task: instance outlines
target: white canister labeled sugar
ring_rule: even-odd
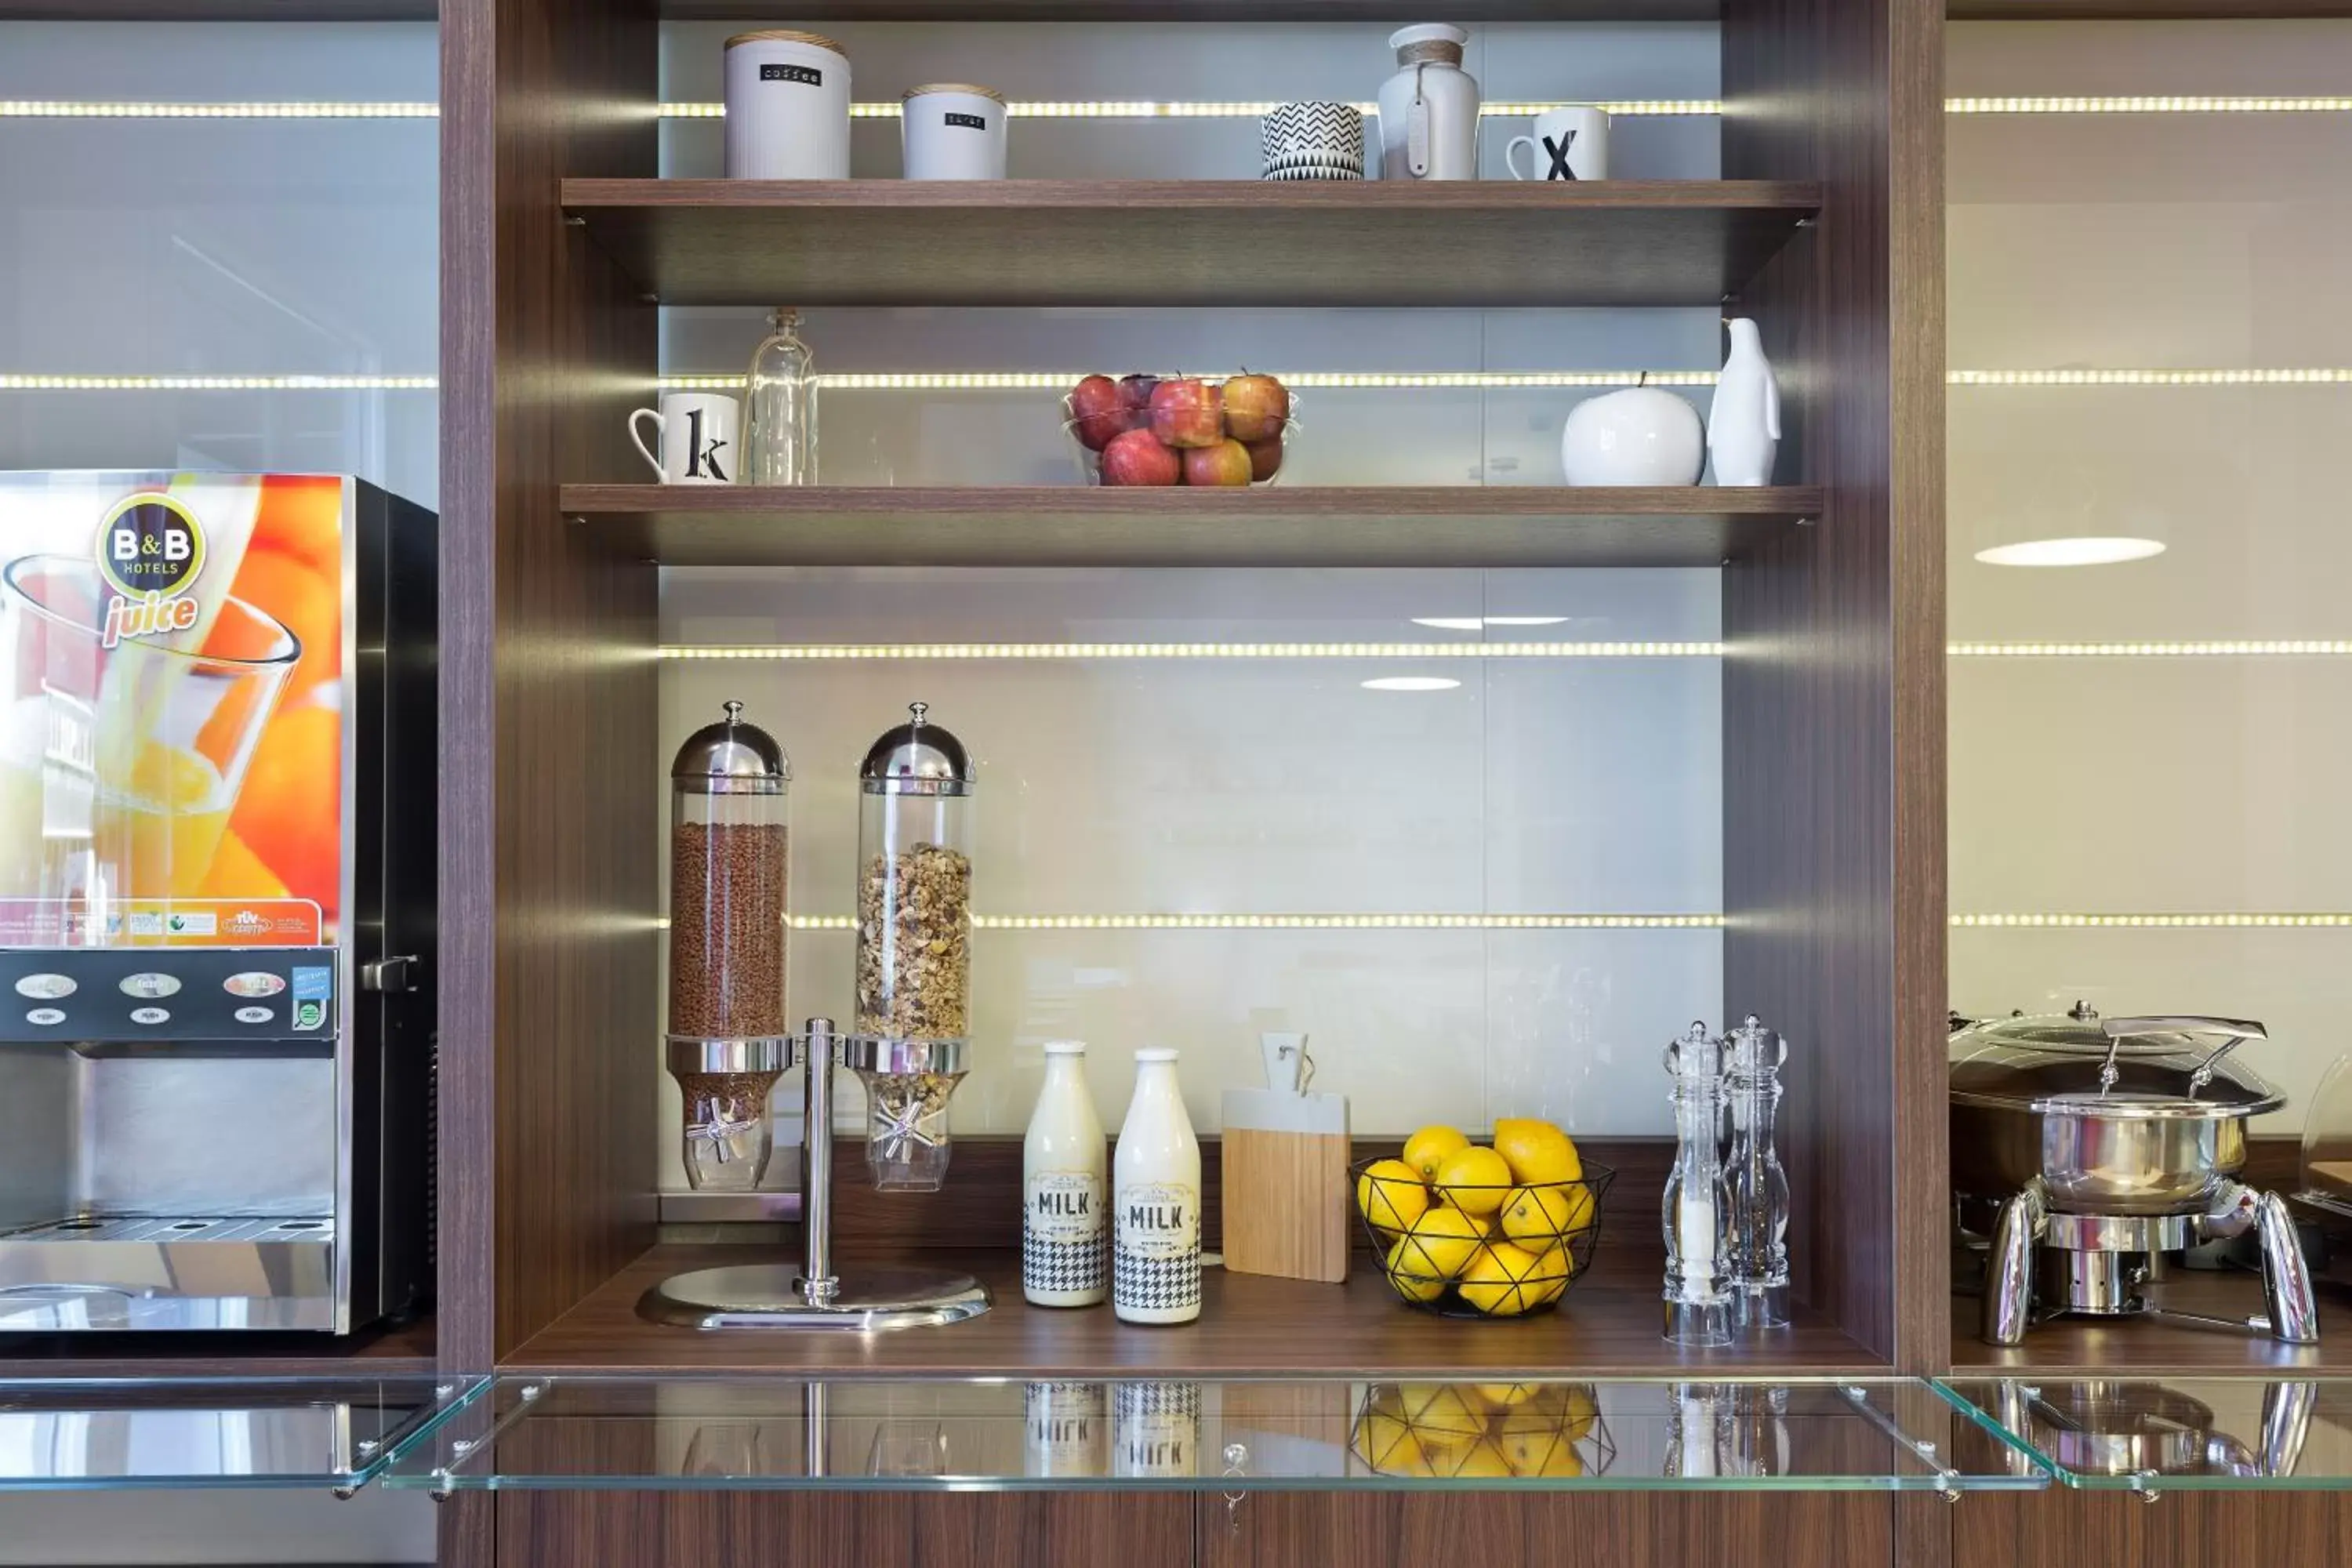
[[[730,179],[847,179],[850,170],[851,65],[840,46],[818,35],[787,29],[740,34],[726,44],[723,89],[726,110],[724,174]]]
[[[913,88],[903,96],[902,119],[903,177],[911,180],[1000,180],[1006,177],[1007,155],[1006,108],[1003,97],[992,89],[966,84],[933,84]]]

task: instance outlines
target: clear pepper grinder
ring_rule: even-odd
[[[1778,1076],[1786,1055],[1786,1041],[1751,1014],[1727,1037],[1724,1068],[1732,1127],[1727,1182],[1729,1196],[1727,1266],[1735,1321],[1747,1330],[1784,1326],[1790,1322],[1787,1234],[1790,1203],[1788,1179],[1777,1154],[1775,1125],[1781,1089]]]
[[[813,353],[798,335],[801,317],[796,310],[780,307],[769,317],[773,331],[761,342],[752,356],[746,386],[744,480],[753,485],[807,486],[817,480],[817,388]]]
[[[1721,1158],[1723,1093],[1720,1043],[1709,1036],[1704,1023],[1696,1022],[1663,1053],[1665,1068],[1672,1077],[1678,1149],[1663,1196],[1663,1221],[1668,1258],[1664,1289],[1665,1339],[1687,1345],[1717,1345],[1730,1342],[1727,1294],[1725,1288],[1722,1224],[1727,1199]]]

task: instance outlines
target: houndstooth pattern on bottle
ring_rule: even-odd
[[[1170,1381],[1120,1383],[1115,1385],[1115,1417],[1124,1422],[1150,1417],[1172,1416],[1199,1418],[1202,1411],[1202,1388],[1198,1383]]]
[[[1177,1258],[1162,1259],[1142,1257],[1127,1248],[1115,1248],[1113,1294],[1115,1306],[1144,1310],[1160,1310],[1198,1306],[1202,1300],[1200,1257],[1196,1249]]]
[[[1076,1292],[1100,1289],[1105,1282],[1105,1238],[1098,1237],[1087,1242],[1074,1243],[1051,1240],[1038,1235],[1035,1226],[1025,1215],[1023,1229],[1023,1274],[1024,1289],[1043,1292]]]

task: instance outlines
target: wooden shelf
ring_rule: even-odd
[[[0,0],[0,20],[142,21],[151,22],[266,21],[270,22],[360,21],[433,21],[438,16],[438,0]]]
[[[2013,21],[2222,19],[2237,21],[2287,18],[2337,18],[2352,16],[2352,0],[1948,0],[1948,16],[1956,20],[1998,20]]]
[[[923,1252],[924,1263],[971,1270],[994,1291],[995,1307],[978,1320],[940,1329],[872,1335],[687,1330],[641,1321],[634,1309],[644,1290],[674,1272],[730,1263],[783,1259],[779,1249],[725,1246],[657,1246],[503,1360],[500,1370],[560,1371],[836,1373],[889,1375],[1057,1375],[1107,1377],[1168,1371],[1201,1377],[1361,1373],[1387,1378],[1524,1373],[1645,1375],[1704,1370],[1747,1374],[1827,1375],[1885,1373],[1887,1366],[1836,1328],[1809,1314],[1769,1343],[1736,1352],[1680,1350],[1662,1340],[1655,1287],[1578,1286],[1558,1313],[1511,1322],[1461,1321],[1425,1315],[1400,1304],[1383,1280],[1360,1265],[1341,1287],[1207,1271],[1202,1320],[1178,1328],[1122,1325],[1108,1308],[1077,1311],[1030,1308],[1021,1296],[1017,1251]]]
[[[1952,1298],[1950,1363],[1953,1376],[2001,1375],[2025,1372],[2088,1376],[2224,1374],[2259,1376],[2294,1371],[2352,1370],[2352,1308],[2340,1288],[2319,1287],[2321,1340],[2312,1347],[2289,1346],[2266,1337],[2152,1321],[2109,1321],[2085,1317],[2062,1318],[2037,1327],[2014,1349],[1988,1345],[1976,1336],[1979,1302],[1973,1295]],[[2179,1270],[2165,1280],[2166,1300],[2179,1310],[2236,1318],[2263,1310],[2258,1278],[2243,1272],[2209,1273]]]
[[[662,305],[1139,306],[1510,307],[1716,305],[1742,287],[1820,206],[1820,186],[1803,182],[1285,183],[1206,181],[801,182],[565,179],[562,205]]]
[[[1578,489],[1513,487],[1209,489],[1067,487],[950,489],[697,487],[565,485],[562,510],[622,552],[675,565],[920,565],[1716,566],[1822,512],[1818,489]]]
[[[84,1378],[364,1377],[424,1374],[436,1370],[435,1321],[428,1316],[395,1328],[342,1338],[285,1333],[144,1334],[83,1336],[0,1334],[0,1379]]]
[[[802,21],[1067,22],[1209,22],[1237,23],[1418,21],[1428,14],[1421,0],[807,0],[790,8],[791,16]],[[1717,19],[1721,0],[1468,0],[1445,11],[1447,17],[1465,23],[1504,22],[1690,21]],[[773,0],[662,0],[662,15],[672,19],[772,19],[779,14]]]

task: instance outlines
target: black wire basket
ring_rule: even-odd
[[[1359,1215],[1372,1243],[1378,1267],[1401,1300],[1422,1310],[1446,1317],[1510,1319],[1538,1315],[1554,1310],[1574,1282],[1587,1272],[1598,1243],[1603,1198],[1616,1173],[1609,1168],[1586,1162],[1580,1180],[1555,1183],[1454,1186],[1456,1198],[1445,1201],[1421,1181],[1372,1172],[1377,1161],[1360,1162],[1349,1168]]]
[[[1591,1384],[1536,1381],[1469,1384],[1379,1384],[1369,1386],[1353,1414],[1349,1447],[1353,1460],[1370,1473],[1387,1476],[1464,1479],[1555,1479],[1607,1474],[1618,1455]]]

